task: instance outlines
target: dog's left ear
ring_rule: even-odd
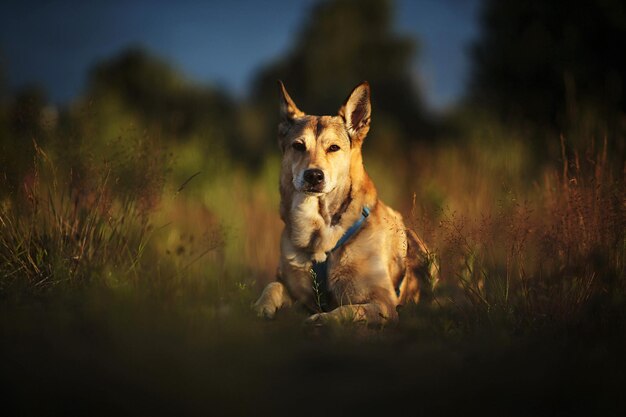
[[[340,109],[338,113],[343,119],[351,140],[359,142],[363,140],[369,131],[371,114],[370,93],[370,84],[366,81],[354,88]]]
[[[278,80],[278,83],[280,91],[280,118],[278,126],[279,144],[284,152],[284,147],[281,139],[290,129],[296,119],[304,116],[305,115],[297,106],[288,93],[282,81]]]
[[[283,83],[279,79],[278,83],[280,91],[280,114],[281,122],[291,122],[295,119],[304,116],[304,114],[297,106],[288,93]]]

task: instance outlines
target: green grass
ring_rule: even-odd
[[[246,170],[197,139],[165,149],[147,135],[132,134],[128,141],[111,141],[99,151],[104,157],[83,155],[77,169],[55,153],[35,146],[34,168],[18,190],[0,200],[0,324],[3,392],[10,415],[81,414],[315,415],[366,412],[442,415],[460,411],[496,415],[613,415],[624,409],[621,393],[626,369],[622,353],[626,346],[625,211],[625,190],[620,167],[610,164],[603,149],[562,155],[562,164],[537,168],[520,140],[493,147],[496,137],[416,149],[400,157],[393,173],[365,150],[365,160],[384,196],[399,208],[440,258],[442,278],[434,304],[403,307],[398,325],[379,329],[357,326],[306,327],[302,323],[307,313],[298,309],[281,312],[272,323],[256,319],[249,308],[265,283],[273,279],[278,257],[278,159],[269,159],[259,171]]]

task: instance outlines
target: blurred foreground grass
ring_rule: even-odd
[[[96,123],[117,131],[97,134],[118,139],[91,146],[91,150],[33,146],[35,162],[12,193],[4,193],[0,205],[0,320],[3,392],[16,414],[204,414],[275,415],[414,411],[431,415],[461,410],[501,415],[612,414],[623,405],[620,389],[624,382],[626,280],[624,275],[626,199],[623,171],[600,142],[586,149],[569,149],[566,139],[554,142],[563,149],[559,160],[547,165],[537,165],[523,139],[493,124],[465,128],[463,141],[445,141],[377,155],[365,152],[365,162],[384,200],[399,209],[441,258],[442,283],[433,306],[405,307],[398,327],[383,329],[349,326],[314,329],[302,327],[304,311],[286,311],[274,322],[261,322],[250,314],[249,305],[276,269],[281,225],[278,214],[278,156],[271,157],[254,170],[246,169],[201,136],[165,147],[143,130],[138,132],[122,121],[119,125]],[[69,152],[78,153],[72,164],[65,163]]]
[[[301,326],[301,316],[291,312],[272,323],[254,321],[242,311],[215,316],[198,309],[187,311],[167,309],[150,299],[127,298],[98,291],[95,295],[85,294],[17,308],[2,307],[2,374],[4,410],[14,415],[113,415],[340,415],[358,413],[424,413],[430,415],[448,415],[459,411],[489,415],[618,415],[623,408],[622,388],[624,381],[623,345],[591,333],[580,334],[576,331],[538,333],[528,337],[498,335],[490,332],[451,337],[444,329],[450,319],[443,312],[412,311],[414,322],[381,332],[362,328],[307,329]]]

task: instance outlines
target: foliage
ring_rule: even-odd
[[[389,0],[341,0],[317,2],[313,7],[309,19],[297,33],[291,50],[275,62],[260,70],[254,81],[251,112],[259,114],[257,118],[267,121],[264,127],[250,135],[251,146],[267,145],[266,138],[275,136],[277,80],[283,81],[301,109],[310,114],[335,114],[353,88],[361,81],[366,80],[371,84],[374,96],[373,111],[377,127],[372,132],[372,146],[379,146],[379,138],[385,137],[375,132],[393,131],[396,135],[389,135],[395,142],[413,140],[419,137],[428,126],[419,91],[412,75],[412,65],[415,58],[416,46],[413,40],[394,31],[392,24],[393,8]]]
[[[103,96],[116,95],[129,111],[136,113],[150,126],[160,128],[167,134],[176,138],[184,138],[203,129],[218,127],[223,130],[222,134],[229,139],[232,134],[228,129],[234,120],[234,105],[225,93],[190,82],[166,62],[139,49],[127,49],[113,59],[99,63],[91,71],[87,96],[94,101]]]
[[[615,414],[623,385],[626,324],[626,191],[622,148],[623,136],[619,129],[591,132],[606,121],[593,112],[560,137],[547,127],[538,129],[547,143],[534,141],[536,134],[502,121],[498,111],[463,107],[445,118],[452,135],[436,142],[412,141],[425,116],[409,74],[413,44],[391,31],[391,2],[338,0],[318,2],[289,55],[265,69],[257,78],[252,98],[238,103],[221,91],[186,80],[164,61],[134,49],[96,66],[90,75],[88,92],[66,108],[53,109],[39,90],[26,90],[0,104],[0,333],[0,355],[6,359],[0,379],[20,414],[67,413],[69,405],[83,414],[147,413],[281,414],[280,403],[289,415],[323,387],[330,407],[355,411],[420,409],[426,414],[443,414],[490,394],[489,399],[465,410],[502,415],[519,396],[529,396],[511,414]],[[304,111],[328,113],[337,107],[354,83],[365,77],[373,83],[374,121],[363,156],[383,200],[398,209],[440,259],[441,280],[432,305],[404,306],[398,326],[377,330],[361,326],[302,327],[306,312],[296,308],[281,312],[271,324],[253,318],[249,306],[264,285],[274,279],[278,259],[281,225],[278,213],[279,150],[272,151],[277,108],[274,80],[282,77]],[[491,84],[476,84],[486,96],[497,91],[493,104],[509,93],[527,118],[551,122],[563,104],[556,78],[527,91],[528,101],[510,79],[494,77]],[[529,6],[554,13],[552,4],[501,5],[487,3],[494,16],[481,46],[500,54],[501,12],[522,16]],[[550,112],[531,107],[546,88]],[[534,61],[521,46],[514,54],[531,66]],[[476,67],[489,73],[492,58],[482,57]],[[319,414],[319,407],[305,408],[302,414]],[[623,102],[605,102],[618,113]],[[417,391],[429,400],[412,402]],[[502,45],[515,45],[512,34]],[[594,63],[589,73],[603,72]],[[503,91],[491,90],[500,80]],[[377,395],[363,401],[373,388]]]
[[[4,196],[11,191],[15,191],[21,178],[26,175],[32,167],[32,158],[34,153],[33,138],[37,138],[41,142],[47,142],[48,125],[46,118],[46,98],[43,89],[33,86],[23,88],[10,99],[0,102],[0,165],[2,169],[1,175],[3,179],[4,187],[0,188],[0,197]]]
[[[75,171],[63,172],[35,142],[34,169],[23,181],[23,193],[2,201],[0,209],[0,294],[6,296],[15,291],[38,292],[57,286],[78,287],[112,278],[124,280],[126,285],[138,278],[142,256],[152,229],[148,221],[149,213],[157,207],[163,185],[163,161],[159,155],[153,160],[140,149],[132,147],[116,161],[94,161],[87,175],[78,176]]]
[[[626,68],[621,57],[626,46],[626,12],[620,0],[595,1],[589,0],[565,6],[562,2],[537,0],[505,2],[488,0],[483,4],[482,34],[473,47],[474,66],[471,81],[473,103],[486,107],[504,120],[534,126],[539,132],[547,128],[570,135],[572,141],[583,142],[593,136],[602,137],[606,134],[621,141],[609,144],[610,148],[620,145],[615,149],[624,153],[624,142],[615,134],[624,134],[624,114],[626,110],[626,96],[624,87]],[[582,124],[590,125],[584,132],[576,131]],[[537,139],[545,144],[545,135]]]
[[[449,264],[448,271],[456,277],[469,304],[464,314],[482,325],[486,323],[502,324],[521,331],[558,323],[587,323],[589,308],[601,307],[593,313],[603,315],[616,306],[611,304],[626,297],[625,235],[626,215],[623,204],[626,197],[623,179],[606,164],[606,141],[603,150],[583,163],[563,158],[564,171],[548,170],[541,185],[541,191],[532,202],[514,192],[498,202],[496,211],[474,219],[453,212],[445,215],[441,222],[445,247],[443,256]]]

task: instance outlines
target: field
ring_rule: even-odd
[[[571,141],[564,136],[546,139],[546,157],[539,158],[524,136],[493,122],[458,122],[458,134],[426,145],[423,141],[401,146],[383,132],[364,145],[365,163],[384,201],[400,210],[439,257],[442,278],[432,305],[405,306],[399,325],[380,329],[358,324],[320,328],[303,326],[305,311],[284,311],[271,323],[255,318],[249,307],[264,285],[273,279],[278,257],[278,149],[253,168],[202,136],[171,142],[116,115],[113,124],[98,112],[84,117],[72,140],[58,137],[60,130],[45,131],[27,146],[27,160],[34,161],[0,199],[0,322],[4,408],[12,415],[79,414],[315,415],[366,412],[408,412],[440,416],[458,411],[497,415],[617,415],[623,408],[625,320],[626,191],[621,156],[613,154],[606,140]]]

